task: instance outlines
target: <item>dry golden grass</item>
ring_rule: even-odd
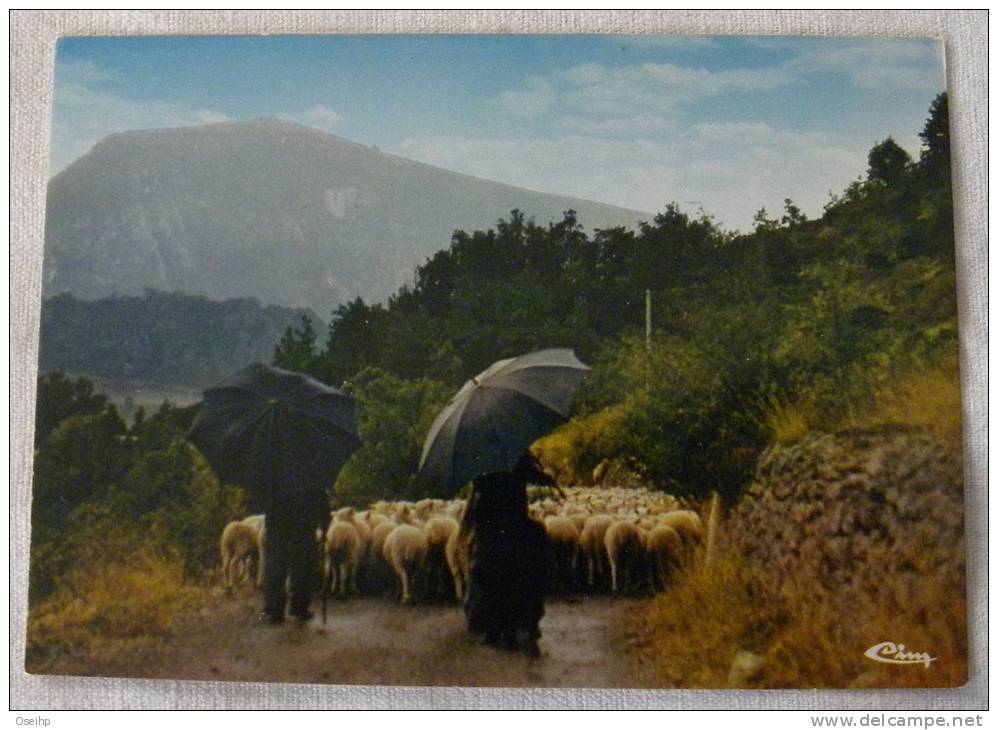
[[[888,424],[901,424],[922,428],[930,432],[944,445],[959,453],[962,445],[962,410],[958,367],[953,362],[952,366],[914,372],[886,390],[876,398],[873,408],[867,412],[854,416],[852,425],[864,427]]]
[[[81,565],[71,572],[52,596],[30,609],[27,628],[27,646],[29,654],[43,654],[51,650],[96,648],[109,642],[136,640],[166,635],[176,614],[195,605],[203,598],[204,591],[184,581],[182,565],[180,559],[149,553],[138,553],[129,561],[114,559],[92,565]]]
[[[860,595],[842,603],[827,600],[808,586],[783,585],[779,593],[774,589],[772,577],[755,570],[740,556],[718,550],[708,566],[694,565],[679,573],[672,588],[654,599],[648,612],[635,628],[664,686],[699,688],[728,687],[731,663],[740,651],[749,651],[762,658],[762,669],[741,687],[764,688],[931,687],[958,686],[966,682],[967,644],[963,586],[944,585],[928,577],[921,585],[917,606],[878,605]],[[911,650],[929,652],[938,659],[926,669],[921,665],[897,666],[877,663],[863,656],[867,648],[885,640],[903,643]]]
[[[776,395],[772,395],[763,401],[759,422],[769,435],[772,442],[780,444],[789,444],[797,442],[813,428],[817,420],[814,407],[809,401],[802,399],[792,399]]]

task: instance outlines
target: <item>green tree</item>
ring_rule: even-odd
[[[58,529],[63,519],[74,509],[85,502],[102,499],[120,484],[129,466],[132,449],[125,424],[111,405],[92,415],[74,415],[64,419],[51,432],[36,453],[33,487],[32,525],[41,534]]]
[[[430,379],[402,380],[382,370],[368,367],[344,386],[357,400],[357,419],[362,445],[341,471],[336,483],[334,498],[347,504],[360,504],[379,499],[417,499],[431,494],[433,486],[418,476],[418,466],[424,440],[436,415],[446,402],[451,392],[449,387]]]
[[[351,377],[368,365],[376,363],[381,359],[386,340],[389,318],[387,310],[380,304],[368,305],[359,297],[354,300],[340,306],[334,311],[330,325],[326,349],[319,359],[317,376],[336,386]]]
[[[909,154],[895,142],[892,137],[887,137],[884,141],[877,144],[872,148],[868,156],[868,166],[867,176],[869,181],[881,182],[891,188],[897,188],[906,177],[912,162]]]
[[[308,316],[302,316],[302,322],[301,327],[288,327],[275,349],[274,358],[274,364],[278,367],[289,370],[301,372],[312,372],[316,364],[316,346],[317,336],[311,320]]]
[[[37,391],[35,439],[36,447],[43,443],[56,426],[67,417],[77,415],[93,415],[103,411],[108,404],[107,396],[95,393],[93,383],[83,378],[71,379],[59,370],[39,375]]]
[[[923,129],[919,134],[923,144],[919,165],[923,174],[932,179],[940,181],[949,179],[951,175],[951,162],[948,107],[948,97],[946,92],[942,92],[934,100],[930,108],[930,115]]]

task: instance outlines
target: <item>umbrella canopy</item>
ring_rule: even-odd
[[[533,442],[568,419],[573,395],[590,370],[566,347],[538,351],[515,358],[500,360],[466,383],[437,416],[425,441],[420,466],[421,473],[450,493],[469,481],[488,473],[512,470]]]
[[[343,465],[360,444],[355,419],[353,398],[309,376],[260,364],[253,364],[227,380],[205,391],[204,398],[188,436],[204,455],[221,480],[246,487],[265,497],[291,495],[329,487]]]

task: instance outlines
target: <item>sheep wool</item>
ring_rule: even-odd
[[[669,578],[682,559],[683,551],[683,540],[675,529],[666,525],[658,525],[643,534],[645,552],[648,565],[648,579],[653,590],[662,591],[667,587]]]
[[[604,537],[607,530],[614,522],[613,518],[608,515],[596,514],[587,519],[581,532],[579,540],[580,550],[586,562],[588,587],[595,588],[598,579],[607,577],[609,570],[609,565],[604,542]]]
[[[327,530],[325,548],[324,588],[345,597],[349,591],[357,593],[356,573],[363,546],[361,538],[356,528],[352,523],[334,519]]]
[[[613,593],[617,593],[633,589],[634,578],[643,559],[643,549],[639,529],[629,521],[619,520],[608,527],[604,535],[604,545],[610,568],[611,578],[611,589]]]
[[[413,603],[412,587],[413,579],[422,568],[426,560],[428,547],[426,536],[422,529],[413,525],[405,524],[400,524],[386,538],[383,548],[384,556],[399,580],[401,589],[401,600],[403,604]]]
[[[262,548],[260,538],[260,530],[256,527],[243,521],[228,523],[223,530],[220,540],[221,570],[225,587],[230,590],[237,583],[245,579],[249,574],[251,563],[256,559],[258,567],[262,562]]]

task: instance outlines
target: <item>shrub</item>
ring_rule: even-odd
[[[758,570],[730,550],[720,552],[706,567],[696,564],[677,575],[673,587],[653,600],[647,612],[638,618],[633,628],[662,685],[683,688],[717,688],[727,686],[732,661],[739,652],[748,651],[762,658],[761,671],[745,685],[756,688],[933,687],[962,685],[966,680],[967,646],[965,595],[929,575],[920,584],[917,605],[886,605],[858,595],[845,612],[819,597],[806,585],[781,580],[783,592],[774,591],[772,576]],[[911,648],[929,651],[938,659],[927,671],[920,665],[896,667],[873,663],[863,655],[870,646],[885,640],[902,641]]]
[[[776,393],[772,393],[763,399],[760,408],[759,424],[765,430],[771,442],[786,444],[796,442],[812,429],[818,420],[813,402],[809,399],[801,397],[796,398]]]
[[[29,660],[41,658],[50,652],[74,648],[90,650],[112,641],[141,639],[165,635],[169,630],[174,616],[197,602],[202,594],[184,581],[182,560],[175,554],[160,553],[147,546],[132,544],[133,551],[126,555],[105,556],[94,562],[80,562],[61,579],[59,587],[50,597],[30,609],[27,624],[27,649]]]
[[[559,482],[564,485],[578,485],[591,483],[594,468],[605,458],[610,456],[607,437],[620,423],[626,414],[623,406],[613,406],[588,415],[574,418],[537,442],[532,449],[538,458],[556,474]]]

